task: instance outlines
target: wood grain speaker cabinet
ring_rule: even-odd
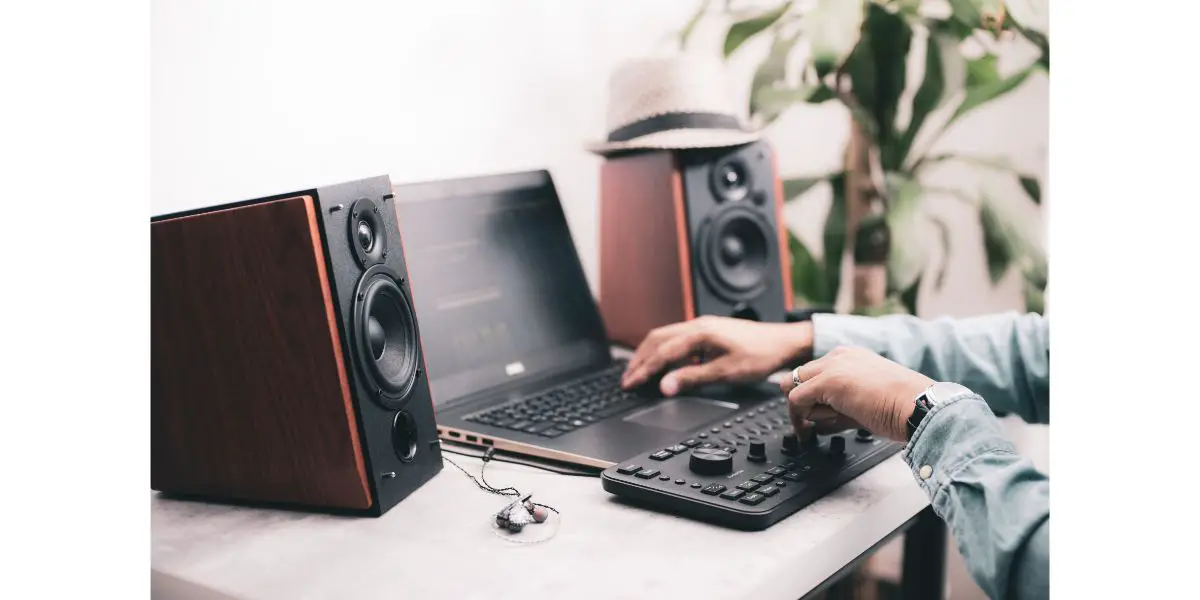
[[[389,179],[386,176],[151,218],[152,490],[221,501],[276,504],[379,516],[418,489],[442,469],[434,414]]]
[[[652,329],[704,315],[729,316],[769,322],[785,322],[793,304],[787,232],[782,213],[783,195],[773,150],[765,141],[727,148],[645,151],[608,156],[601,165],[599,303],[612,340],[635,348]]]

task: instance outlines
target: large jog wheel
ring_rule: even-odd
[[[415,317],[412,304],[403,288],[403,281],[395,272],[383,265],[378,265],[369,269],[362,277],[357,288],[353,313],[353,345],[364,380],[378,402],[387,408],[400,409],[406,404],[420,375],[420,359]]]

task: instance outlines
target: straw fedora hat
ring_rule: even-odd
[[[640,58],[624,61],[615,69],[608,82],[608,100],[606,120],[607,138],[586,143],[588,151],[604,156],[626,151],[645,149],[719,148],[749,143],[760,139],[761,133],[747,128],[742,113],[731,99],[723,65],[720,61],[684,55]]]

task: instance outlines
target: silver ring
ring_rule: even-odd
[[[800,386],[802,382],[799,376],[798,372],[798,368],[792,371],[792,381],[795,387]]]

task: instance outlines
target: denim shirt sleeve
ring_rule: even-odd
[[[918,483],[930,498],[933,509],[947,524],[974,580],[990,598],[1001,599],[1047,598],[1049,594],[1049,480],[1029,460],[1018,455],[985,401],[976,394],[956,398],[937,406],[925,417],[902,454]]]
[[[906,315],[892,315],[874,318],[840,314],[817,314],[813,316],[813,355],[818,358],[840,345],[864,347],[938,381],[951,381],[966,386],[986,399],[994,412],[1013,413],[1030,423],[1049,423],[1049,347],[1048,324],[1042,315],[1009,313],[959,319],[943,318],[929,321]]]

